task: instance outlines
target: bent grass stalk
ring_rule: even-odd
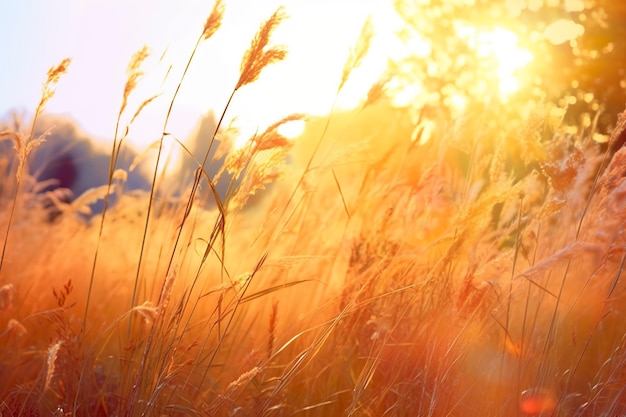
[[[270,64],[284,59],[286,52],[279,48],[267,48],[272,33],[283,18],[282,10],[280,7],[262,26],[243,57],[240,77],[223,110],[211,139],[199,170],[203,169],[215,139],[216,134],[220,127],[234,95],[238,89],[257,80],[263,68]],[[207,39],[215,33],[221,24],[223,12],[223,7],[220,0],[215,3],[213,10],[206,23],[202,33],[193,49],[170,104],[164,123],[163,134],[165,134],[170,115],[178,92],[198,48],[201,42]],[[156,177],[162,150],[163,140],[162,136],[159,146],[150,194],[147,215],[140,251],[139,260],[132,299],[134,303],[148,231],[148,227],[154,198]],[[150,351],[155,334],[156,324],[151,331],[144,350],[135,382],[130,397],[130,405],[129,415],[131,415],[140,387],[147,358]],[[195,196],[201,179],[199,172],[195,176],[185,213],[188,214],[195,200]],[[185,215],[179,229],[166,273],[170,272],[171,265],[187,216]],[[218,223],[222,225],[225,218],[225,212],[221,211]],[[223,242],[224,242],[223,226],[220,228]],[[224,243],[222,249],[222,262],[224,259]],[[217,202],[219,198],[212,186]],[[162,290],[159,296],[159,303],[163,295]],[[219,345],[214,352],[213,358],[219,349]],[[211,178],[206,179],[211,183]],[[229,320],[226,330],[230,324]]]
[[[221,25],[223,16],[223,7],[222,0],[216,0],[201,34],[198,38],[194,47],[188,59],[171,101],[167,112],[165,118],[156,158],[155,167],[153,173],[146,218],[142,238],[137,268],[131,300],[131,309],[135,303],[144,253],[148,234],[148,229],[152,212],[156,188],[156,183],[159,165],[163,148],[163,143],[172,109],[188,70],[201,43],[214,35]],[[129,397],[130,405],[127,415],[131,415],[136,402],[145,369],[145,365],[152,343],[155,333],[156,323],[152,327],[149,337],[144,350],[133,387]],[[176,250],[176,245],[172,251],[171,258],[167,268],[166,275],[168,275],[171,267],[171,263]],[[163,295],[166,281],[164,280],[162,289],[159,296],[159,304]],[[189,199],[188,204],[192,204],[193,198],[193,192]],[[131,322],[127,333],[131,334]],[[182,231],[183,224],[179,227]]]

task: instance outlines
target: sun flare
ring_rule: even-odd
[[[247,0],[229,0],[225,2],[226,12],[222,29],[216,33],[214,42],[208,42],[199,49],[180,89],[171,118],[171,127],[183,137],[191,132],[188,114],[198,115],[213,110],[220,115],[237,80],[241,58],[254,35],[252,28],[259,25],[281,2],[288,17],[280,24],[272,38],[272,45],[282,45],[288,52],[284,60],[265,69],[258,81],[238,91],[229,106],[225,119],[226,124],[234,118],[239,134],[234,145],[241,146],[258,132],[290,113],[304,113],[310,115],[324,115],[334,110],[355,108],[366,98],[369,87],[378,80],[385,70],[389,55],[388,46],[398,24],[391,2],[363,1],[358,8],[344,3],[324,3],[324,7],[295,1],[269,1],[245,15],[228,14],[228,10],[239,10],[248,5]],[[141,91],[144,97],[159,89],[164,92],[161,105],[165,104],[176,88],[194,42],[191,20],[179,34],[171,30],[172,37],[165,42],[160,36],[153,53],[161,58],[157,66],[145,74],[152,81]],[[340,71],[355,44],[362,26],[368,18],[373,22],[374,34],[368,53],[359,67],[354,69],[347,83],[337,92]],[[154,117],[147,117],[143,127],[138,119],[131,142],[139,148],[147,146],[159,133],[152,122],[157,116],[156,111]],[[298,136],[304,128],[295,122],[281,129],[289,139]],[[327,29],[321,31],[317,22],[325,22]]]
[[[144,74],[128,101],[127,114],[121,119],[123,129],[143,100],[160,93],[133,123],[126,141],[141,151],[160,138],[168,108],[199,34],[213,5],[213,1],[187,0],[175,3],[165,0],[122,2],[60,0],[53,5],[42,1],[34,11],[18,2],[2,5],[6,14],[28,20],[46,36],[34,36],[28,26],[11,21],[3,30],[13,38],[20,39],[19,47],[9,46],[7,59],[22,63],[19,74],[5,73],[6,78],[24,80],[10,86],[0,99],[0,112],[15,108],[33,111],[38,99],[38,86],[50,65],[68,56],[73,58],[72,68],[60,84],[56,95],[47,108],[50,113],[65,114],[78,121],[88,134],[108,144],[113,138],[125,80],[124,71],[132,54],[147,44],[152,53],[142,69]],[[289,53],[284,61],[265,70],[257,82],[241,89],[231,104],[226,121],[237,116],[243,137],[249,137],[290,113],[327,114],[333,109],[354,107],[366,96],[369,86],[380,76],[386,65],[384,54],[387,40],[394,35],[385,22],[394,12],[390,1],[362,0],[357,7],[351,2],[280,0],[255,1],[247,0],[225,0],[224,22],[213,38],[200,46],[186,74],[169,117],[167,132],[180,140],[186,140],[201,117],[212,109],[219,117],[237,80],[242,57],[260,25],[282,4],[288,17],[276,30],[273,43],[285,46]],[[337,96],[342,67],[367,17],[371,15],[376,29],[370,53]],[[36,55],[26,51],[39,51]]]
[[[478,58],[493,63],[494,68],[484,74],[486,81],[497,83],[497,89],[501,100],[505,101],[520,89],[520,84],[518,78],[518,72],[534,60],[532,52],[519,46],[519,37],[512,31],[501,26],[490,30],[481,30],[476,27],[459,25],[456,30],[459,37],[467,40],[468,45],[476,52]],[[488,80],[495,75],[495,80]]]

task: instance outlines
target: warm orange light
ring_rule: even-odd
[[[520,89],[520,85],[517,76],[517,72],[528,65],[534,58],[533,54],[529,51],[519,46],[519,38],[515,33],[505,28],[497,27],[488,31],[484,31],[472,26],[464,26],[458,25],[457,30],[458,36],[467,40],[469,45],[475,50],[479,58],[493,61],[496,66],[483,75],[488,79],[495,76],[497,84],[497,88],[502,101],[506,101],[509,97]]]
[[[584,27],[570,20],[561,19],[552,23],[545,29],[544,34],[551,43],[558,45],[569,41],[581,36],[584,32]]]
[[[236,125],[240,132],[234,146],[241,146],[255,134],[286,115],[297,112],[309,115],[324,115],[337,110],[349,110],[357,107],[363,103],[371,86],[378,81],[386,69],[389,57],[396,50],[393,46],[397,39],[395,33],[401,21],[394,9],[391,1],[362,0],[357,7],[350,3],[342,2],[324,3],[323,8],[317,3],[309,3],[292,0],[283,2],[289,18],[276,30],[275,43],[286,46],[288,50],[287,59],[275,66],[266,70],[260,80],[241,91],[235,99],[226,118],[236,117]],[[373,35],[368,52],[358,67],[353,68],[346,83],[338,90],[344,65],[355,46],[364,23],[369,18],[373,27]],[[295,138],[302,132],[303,123],[291,122],[281,128],[287,137]],[[318,22],[324,22],[323,27]]]
[[[235,124],[240,133],[235,142],[235,146],[242,146],[250,137],[288,114],[299,113],[310,115],[324,115],[334,110],[355,108],[365,99],[370,88],[380,77],[385,70],[390,52],[389,46],[398,26],[399,17],[395,13],[391,2],[382,2],[375,0],[363,0],[357,7],[345,2],[324,3],[323,7],[316,3],[309,3],[292,0],[282,1],[274,0],[275,6],[282,2],[288,17],[277,29],[273,37],[273,44],[285,46],[288,52],[285,60],[265,69],[258,81],[238,91],[226,115],[226,121],[236,118]],[[237,75],[239,59],[247,47],[258,25],[265,16],[259,15],[258,21],[251,25],[253,30],[240,34],[241,23],[236,24],[237,12],[247,0],[226,0],[226,8],[231,7],[232,13],[216,36],[214,45],[208,45],[200,55],[195,69],[188,76],[186,82],[188,86],[182,99],[196,107],[208,110],[207,97],[211,96],[218,113],[226,102],[232,83],[230,79]],[[343,66],[356,42],[363,24],[370,17],[375,32],[369,50],[361,64],[353,70],[344,86],[338,91]],[[298,136],[298,123],[290,123],[286,128],[289,136]],[[217,58],[229,47],[233,50],[225,60]],[[207,87],[213,78],[216,85],[211,91]]]
[[[283,125],[278,128],[278,133],[290,139],[294,139],[300,136],[304,132],[305,126],[305,121],[301,120],[295,120],[297,121],[292,121]]]
[[[530,416],[536,416],[542,414],[550,415],[556,408],[557,400],[554,394],[550,391],[545,389],[534,388],[524,391],[521,395],[521,401],[520,405],[521,411]]]

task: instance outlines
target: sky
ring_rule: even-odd
[[[31,115],[40,98],[42,85],[48,69],[66,57],[73,58],[68,73],[59,81],[56,94],[47,105],[47,112],[71,116],[85,132],[104,142],[113,138],[130,56],[146,44],[153,53],[143,67],[146,74],[130,99],[128,120],[140,102],[155,94],[162,93],[146,110],[130,130],[129,139],[138,149],[158,139],[173,92],[193,47],[213,6],[212,0],[1,0],[0,5],[0,39],[4,40],[0,62],[0,118],[15,109]],[[219,115],[238,78],[241,58],[261,23],[282,3],[289,18],[275,31],[274,44],[285,45],[288,51],[286,60],[266,68],[258,82],[238,91],[226,119],[235,117],[245,136],[291,113],[326,114],[331,110],[343,65],[368,16],[372,16],[376,27],[376,35],[368,58],[338,99],[339,107],[355,107],[385,68],[387,52],[394,33],[393,10],[388,2],[379,0],[320,0],[313,2],[298,0],[227,0],[222,29],[200,47],[181,88],[167,130],[183,140],[189,136],[199,117],[212,109]],[[164,84],[163,79],[171,65],[168,78]]]

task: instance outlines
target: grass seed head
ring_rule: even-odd
[[[360,35],[355,46],[351,51],[343,67],[341,80],[337,91],[341,90],[347,81],[352,71],[360,66],[364,58],[367,54],[370,48],[372,38],[374,33],[373,24],[371,18],[368,18],[363,25]]]
[[[49,388],[53,377],[55,372],[56,362],[59,350],[63,342],[59,341],[52,345],[48,348],[47,361],[46,360],[47,367],[45,380],[44,385],[44,391]]]
[[[71,58],[65,58],[56,66],[51,67],[48,71],[46,80],[43,84],[42,92],[42,96],[40,102],[37,107],[35,112],[35,116],[42,114],[45,109],[47,103],[54,95],[56,91],[55,89],[56,85],[59,81],[61,76],[66,73],[71,62]]]
[[[10,319],[8,322],[7,326],[7,330],[13,332],[18,336],[22,336],[26,334],[27,333],[27,329],[26,328],[22,323],[15,319]]]
[[[151,301],[146,301],[142,304],[133,308],[136,313],[140,314],[146,323],[149,324],[155,322],[158,316],[159,312],[158,308],[153,306]]]
[[[13,299],[15,291],[13,284],[7,284],[0,287],[0,311],[4,311],[11,308],[13,305]]]
[[[224,11],[224,7],[223,0],[217,0],[215,3],[210,15],[207,19],[204,26],[202,37],[203,40],[206,40],[213,36],[221,26],[223,18]]]
[[[142,48],[133,54],[127,68],[127,80],[125,84],[122,103],[119,114],[123,113],[127,105],[128,98],[137,85],[139,81],[144,74],[140,67],[145,60],[150,54],[148,47],[145,44]]]
[[[271,36],[274,31],[286,16],[285,15],[282,7],[279,7],[266,22],[262,25],[252,41],[251,45],[245,53],[242,60],[240,68],[240,77],[234,90],[236,90],[257,80],[265,67],[273,63],[279,62],[285,58],[287,53],[285,49],[279,46],[268,48]]]

